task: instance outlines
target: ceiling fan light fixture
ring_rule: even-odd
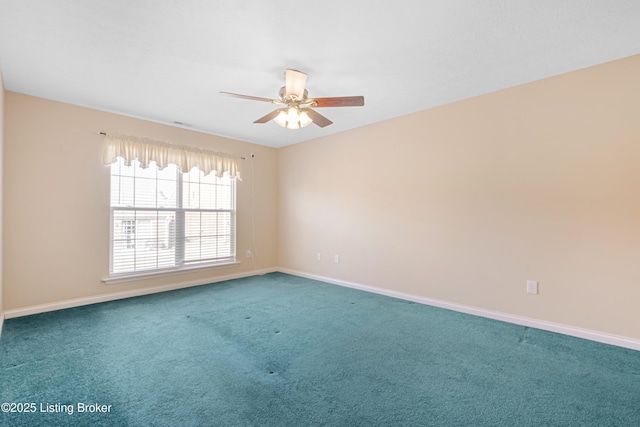
[[[312,123],[312,119],[308,115],[306,111],[300,111],[297,106],[292,106],[285,109],[280,109],[278,115],[273,119],[277,124],[283,127],[293,130],[301,128],[307,126]]]

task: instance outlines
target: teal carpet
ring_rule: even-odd
[[[30,426],[106,425],[111,426],[596,426],[640,426],[640,352],[440,309],[278,273],[43,314],[6,320],[0,343],[0,402],[13,402],[8,409],[24,412],[2,412],[1,425]]]

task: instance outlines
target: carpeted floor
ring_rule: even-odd
[[[640,352],[485,319],[278,273],[43,314],[6,320],[0,343],[0,402],[4,402],[0,425],[31,426],[107,425],[112,426],[583,426],[640,426]]]

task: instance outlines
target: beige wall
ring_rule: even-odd
[[[640,55],[599,66],[478,97],[279,150],[279,265],[283,268],[429,298],[636,339],[640,339],[640,90]],[[540,295],[526,295],[525,280],[539,280]],[[333,263],[333,254],[340,254],[340,264]]]
[[[5,113],[4,258],[4,308],[8,311],[38,305],[173,284],[179,282],[205,281],[216,277],[241,274],[276,267],[277,213],[274,201],[277,196],[276,149],[261,146],[28,96],[7,92]],[[237,251],[241,266],[206,270],[135,282],[106,285],[100,280],[108,276],[109,256],[109,168],[102,164],[103,137],[97,134],[101,131],[135,135],[168,142],[218,150],[249,158],[253,152],[255,159],[241,161],[242,182],[237,184]],[[253,185],[255,200],[255,249],[253,245],[251,222],[251,189]],[[255,265],[243,255],[248,248],[257,253]],[[248,162],[254,162],[255,181]]]
[[[351,282],[640,340],[637,306],[640,296],[640,169],[637,165],[640,154],[640,56],[634,57],[490,94],[286,148],[274,149],[4,91],[4,164],[3,207],[4,266],[0,287],[4,284],[4,310],[12,310],[190,281],[199,281],[279,267]],[[109,170],[101,164],[102,130],[209,148],[245,156],[255,153],[253,178],[248,160],[241,163],[244,180],[238,186],[238,254],[241,266],[112,285],[100,282],[108,274]],[[256,248],[251,241],[251,187],[254,185]],[[541,293],[535,297],[525,293],[525,280],[539,280]],[[255,267],[243,255],[247,248],[258,253]],[[340,254],[341,263],[333,263],[333,254]]]

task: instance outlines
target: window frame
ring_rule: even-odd
[[[156,207],[136,207],[135,197],[136,175],[133,175],[133,192],[134,201],[131,206],[122,206],[114,205],[111,197],[113,190],[113,165],[118,162],[126,167],[124,160],[120,157],[110,167],[110,199],[109,204],[110,214],[109,253],[109,276],[102,281],[108,284],[140,279],[165,276],[171,274],[177,274],[192,271],[238,265],[237,254],[236,223],[237,219],[236,198],[236,179],[231,177],[224,177],[230,180],[228,185],[230,193],[230,208],[218,208],[184,207],[183,193],[186,183],[184,178],[194,171],[185,172],[176,166],[176,207],[158,207],[156,202]],[[174,254],[174,265],[164,267],[146,268],[114,272],[114,243],[120,240],[114,236],[116,219],[115,212],[134,212],[134,217],[137,212],[159,213],[164,212],[175,213],[175,241],[183,244],[177,243]],[[186,229],[185,216],[188,212],[207,213],[229,213],[229,256],[217,259],[201,259],[193,261],[186,260],[186,241],[185,237]],[[159,179],[157,173],[162,170],[154,162],[148,167],[154,167],[157,171],[154,179],[157,185]],[[130,166],[146,170],[136,161],[132,161]],[[133,230],[138,230],[138,220],[134,219]],[[129,247],[129,236],[126,232],[126,246]],[[128,226],[127,230],[131,229],[130,220],[122,220],[127,222]],[[202,172],[198,169],[199,177],[203,178]],[[220,185],[217,177],[214,185]],[[118,174],[119,179],[126,175]],[[200,192],[202,183],[198,182]],[[138,179],[149,179],[144,177],[138,177]],[[199,235],[202,236],[202,228]],[[158,237],[156,232],[156,242]]]

